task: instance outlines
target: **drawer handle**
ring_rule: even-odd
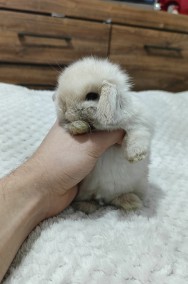
[[[163,56],[164,55],[170,56],[181,57],[181,53],[182,49],[181,48],[169,47],[166,46],[166,47],[155,45],[144,45],[144,49],[149,53],[153,52],[152,51],[156,52],[159,51],[160,53],[160,51],[164,52],[162,51],[166,52],[165,51],[169,53],[164,54],[163,52]]]
[[[68,36],[62,36],[64,35],[60,36],[50,35],[42,34],[38,34],[26,32],[19,32],[18,34],[19,38],[23,38],[28,36],[29,37],[44,38],[58,39],[68,41],[66,42],[70,42],[72,39],[72,37]]]

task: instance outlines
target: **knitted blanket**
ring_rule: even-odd
[[[80,212],[76,212],[70,207],[58,216],[44,221],[34,230],[23,244],[10,268],[6,278],[2,284],[93,284],[97,283],[104,284],[188,284],[188,278],[188,189],[188,92],[174,94],[161,91],[145,91],[137,94],[151,110],[156,121],[156,128],[151,149],[151,161],[149,175],[150,187],[148,207],[137,213],[126,214],[121,211],[110,208],[103,209],[89,216]],[[26,88],[7,84],[0,84],[0,175],[3,176],[23,162],[34,152],[54,122],[56,116],[51,91],[40,91],[30,90]]]

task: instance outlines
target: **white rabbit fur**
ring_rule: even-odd
[[[75,62],[63,71],[58,81],[58,86],[56,92],[55,101],[59,123],[71,133],[76,134],[87,132],[89,128],[99,130],[125,129],[126,133],[122,146],[115,145],[107,150],[99,159],[93,171],[84,179],[80,185],[80,190],[76,201],[87,201],[91,199],[96,199],[99,203],[111,204],[126,210],[132,209],[136,209],[142,206],[140,198],[147,190],[148,186],[148,169],[150,145],[153,129],[153,121],[148,111],[139,98],[129,91],[130,87],[129,78],[127,74],[121,70],[119,66],[108,61],[110,60],[88,57]],[[94,211],[88,204],[84,210],[81,205],[78,208],[88,213]],[[86,99],[86,94],[99,94],[97,98]],[[86,125],[81,123],[86,121]]]

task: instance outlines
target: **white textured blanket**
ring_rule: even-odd
[[[152,184],[150,192],[150,199],[149,208],[145,208],[140,214],[131,213],[127,215],[118,210],[108,208],[97,212],[89,217],[79,212],[74,213],[71,207],[58,216],[45,221],[32,232],[21,248],[11,267],[4,283],[27,284],[46,284],[50,283],[59,284],[150,284],[188,284],[188,165],[188,92],[174,94],[158,91],[139,92],[140,97],[151,110],[156,119],[156,131],[152,145],[152,154],[149,179]],[[2,176],[18,165],[33,153],[55,120],[55,112],[52,100],[52,91],[34,91],[21,87],[5,84],[0,84],[0,175]]]

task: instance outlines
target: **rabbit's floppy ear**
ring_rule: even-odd
[[[116,116],[117,104],[117,90],[115,85],[108,82],[109,81],[104,81],[101,89],[101,93],[97,108],[97,117],[100,122],[105,125],[113,123]]]

